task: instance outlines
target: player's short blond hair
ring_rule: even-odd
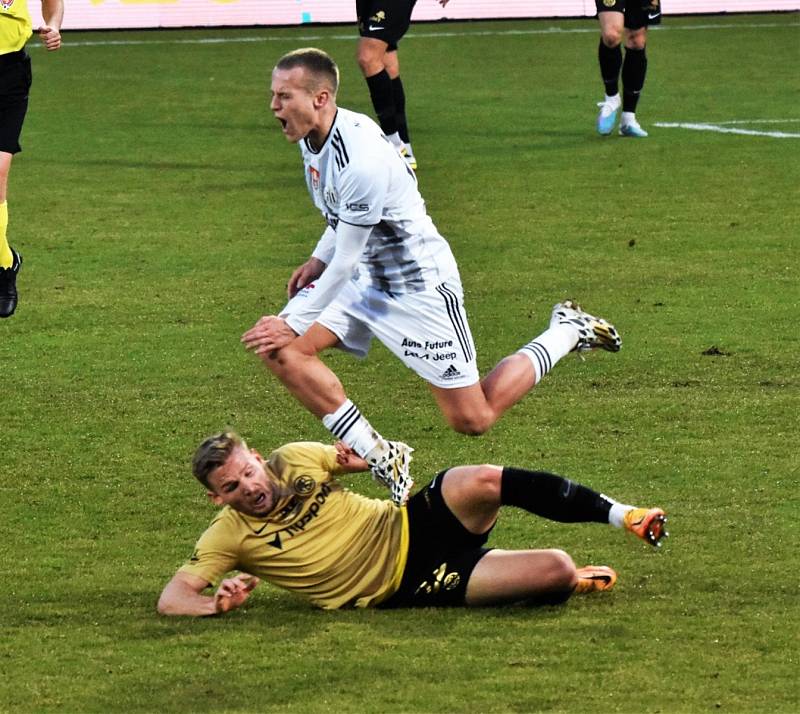
[[[333,59],[326,52],[317,48],[309,47],[295,50],[282,56],[275,65],[275,69],[289,70],[299,67],[305,68],[309,80],[306,89],[311,92],[317,91],[322,85],[327,84],[334,97],[338,91],[339,79],[339,70]]]
[[[197,448],[192,461],[192,468],[194,476],[209,490],[213,490],[209,483],[209,477],[216,469],[224,465],[235,448],[239,446],[247,448],[246,443],[238,434],[232,431],[224,431],[209,437]]]

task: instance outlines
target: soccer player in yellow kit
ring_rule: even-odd
[[[404,506],[354,493],[337,482],[337,474],[368,470],[367,462],[341,442],[334,447],[310,442],[288,444],[271,453],[266,461],[231,431],[211,436],[198,448],[193,461],[193,473],[206,488],[211,501],[222,508],[197,543],[194,553],[163,588],[157,610],[164,615],[214,615],[242,606],[261,578],[304,597],[320,608],[491,605],[519,601],[555,603],[568,599],[572,594],[611,589],[617,574],[607,566],[576,567],[568,554],[558,549],[501,550],[484,548],[502,505],[516,506],[553,521],[609,523],[632,532],[657,547],[666,535],[664,510],[626,506],[575,482],[549,473],[489,465],[459,466],[442,471]],[[203,594],[209,584],[217,588],[212,595]]]
[[[0,318],[10,317],[16,309],[18,299],[16,280],[22,261],[20,254],[9,245],[6,234],[8,225],[7,186],[13,155],[21,150],[19,140],[28,104],[28,94],[31,84],[31,61],[24,48],[26,43],[33,33],[32,22],[26,0],[1,0],[0,5]],[[37,30],[47,51],[59,50],[61,44],[60,30],[64,11],[63,0],[42,0],[42,14],[45,24]]]

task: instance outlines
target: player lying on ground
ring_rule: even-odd
[[[446,240],[441,236],[427,212],[414,175],[371,118],[336,106],[338,70],[332,59],[319,49],[302,49],[283,56],[273,70],[271,108],[288,141],[300,144],[308,190],[328,225],[311,257],[291,275],[288,287],[290,301],[279,315],[264,316],[241,338],[309,411],[321,419],[332,434],[368,461],[374,477],[390,488],[394,502],[404,503],[413,484],[408,472],[411,450],[405,443],[385,441],[346,396],[341,382],[317,355],[334,346],[364,357],[374,336],[427,383],[447,421],[457,431],[474,435],[486,432],[504,412],[519,401],[570,351],[596,348],[617,351],[622,341],[613,326],[569,301],[555,306],[547,330],[498,363],[482,380],[477,369],[476,352],[463,302],[463,291],[456,261]]]
[[[213,615],[242,606],[260,578],[304,596],[320,608],[468,605],[497,605],[511,602],[558,603],[577,593],[611,589],[617,574],[607,566],[576,567],[568,554],[558,549],[503,550],[484,547],[502,506],[515,506],[554,521],[608,523],[632,532],[657,547],[666,535],[664,511],[623,505],[584,486],[552,474],[491,465],[459,466],[441,472],[403,507],[346,490],[335,478],[337,474],[367,470],[367,463],[341,442],[334,447],[310,442],[288,444],[274,451],[266,461],[231,431],[204,440],[194,456],[193,470],[214,504],[223,507],[200,538],[191,557],[165,586],[158,603],[158,612],[167,615]],[[202,593],[211,584],[219,586],[213,596]],[[224,579],[233,570],[240,574]]]

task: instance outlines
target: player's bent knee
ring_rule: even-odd
[[[455,431],[471,436],[479,436],[485,433],[489,430],[496,420],[494,414],[490,411],[473,414],[467,414],[461,413],[448,415],[448,421],[450,425]]]
[[[555,589],[571,591],[577,583],[577,572],[576,567],[570,555],[564,551],[559,549],[552,549],[547,552],[550,557],[550,571]]]
[[[501,495],[502,472],[502,468],[491,464],[484,464],[477,467],[470,477],[472,481],[470,485],[472,490],[476,495],[480,495],[481,499],[491,503],[499,503]]]

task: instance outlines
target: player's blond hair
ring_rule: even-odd
[[[224,465],[237,445],[247,448],[243,439],[236,433],[232,431],[224,431],[209,437],[197,448],[192,461],[192,470],[195,477],[209,490],[213,490],[209,483],[209,476],[218,468]]]
[[[327,84],[334,97],[338,91],[339,79],[339,70],[333,59],[326,52],[317,48],[309,47],[295,50],[282,56],[275,65],[275,69],[290,70],[299,67],[305,68],[308,79],[306,89],[311,92],[317,91],[323,84]]]

